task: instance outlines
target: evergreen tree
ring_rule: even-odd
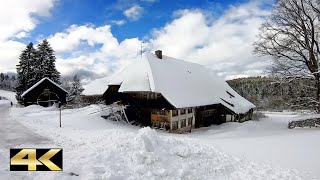
[[[80,80],[76,74],[73,79],[73,83],[72,81],[71,86],[69,89],[68,100],[69,101],[77,100],[80,95],[84,89],[81,84]]]
[[[25,50],[23,50],[19,57],[19,63],[17,66],[17,82],[16,89],[17,95],[16,97],[19,102],[20,98],[20,95],[26,90],[33,85],[32,82],[29,81],[30,78],[34,76],[34,70],[32,66],[31,65],[34,61],[35,63],[35,50],[31,41],[27,46]]]
[[[42,79],[42,78],[47,77],[55,82],[60,83],[60,74],[57,70],[55,66],[55,61],[56,59],[54,55],[54,51],[51,47],[48,41],[46,39],[42,41],[44,42],[38,44],[37,49],[37,56],[36,54],[37,59],[35,71],[35,81],[37,82]]]

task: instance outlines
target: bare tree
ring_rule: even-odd
[[[278,0],[269,19],[260,27],[260,32],[258,36],[258,40],[254,43],[254,53],[262,55],[271,56],[273,60],[271,71],[273,75],[287,79],[302,78],[314,81],[313,93],[314,95],[309,98],[309,102],[312,103],[316,110],[320,111],[320,71],[319,67],[320,59],[320,49],[319,45],[320,37],[320,0]]]

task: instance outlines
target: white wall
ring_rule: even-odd
[[[188,110],[186,109],[185,108],[186,112],[186,113],[181,115],[180,109],[178,109],[178,115],[176,116],[172,116],[172,110],[170,110],[170,115],[171,123],[170,121],[171,128],[172,130],[172,123],[176,121],[180,122],[178,124],[178,128],[181,128],[181,121],[182,119],[186,119],[186,126],[190,126],[188,123],[188,118],[192,117],[193,119],[192,118],[192,123],[191,125],[194,125],[195,123],[194,113],[195,111],[193,107],[192,109],[192,113],[188,113]]]

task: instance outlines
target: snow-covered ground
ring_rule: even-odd
[[[100,110],[103,105],[93,105],[83,108],[62,111],[62,128],[59,127],[59,111],[54,108],[45,108],[37,106],[30,106],[25,108],[11,107],[9,111],[5,116],[19,122],[46,140],[32,141],[12,146],[25,148],[36,147],[47,148],[62,147],[64,152],[64,172],[9,172],[9,149],[2,143],[0,149],[0,179],[121,179],[310,179],[315,178],[320,179],[320,174],[317,170],[320,165],[320,160],[316,152],[320,151],[319,129],[287,129],[287,121],[296,115],[288,113],[268,113],[268,118],[242,123],[227,123],[220,126],[213,126],[196,130],[190,134],[171,134],[146,128],[141,128],[121,122],[113,122],[100,118],[102,112],[91,114]],[[5,107],[1,106],[0,111],[8,111]],[[80,176],[70,176],[71,171]],[[6,133],[10,136],[11,132],[7,130]]]
[[[15,97],[16,94],[13,92],[2,90],[0,88],[0,95],[1,97],[5,97],[11,101],[15,104],[17,103],[17,101]]]
[[[257,121],[248,121],[240,124],[238,123],[228,123],[217,126],[212,126],[208,128],[203,128],[187,135],[190,137],[198,139],[208,144],[216,145],[226,152],[239,157],[244,157],[249,160],[265,163],[277,168],[292,168],[297,169],[302,172],[309,172],[318,179],[320,179],[320,173],[319,169],[320,165],[320,158],[317,154],[320,150],[320,128],[303,128],[287,129],[288,121],[313,117],[318,117],[314,115],[304,115],[300,117],[291,113],[266,112],[268,118],[264,118]]]

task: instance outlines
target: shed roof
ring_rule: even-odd
[[[86,85],[84,85],[84,91],[80,94],[87,96],[98,95],[102,95],[107,89],[107,87],[110,77],[103,77],[105,78],[100,78],[93,81]]]
[[[255,108],[255,105],[248,101],[237,93],[222,79],[212,70],[201,65],[181,60],[166,56],[163,56],[161,60],[155,55],[147,52],[142,60],[130,65],[122,71],[111,78],[108,85],[121,85],[119,91],[120,92],[131,92],[144,91],[161,93],[175,108],[195,107],[216,104],[221,104],[238,114],[248,112],[251,108]]]
[[[50,79],[46,77],[42,79],[31,87],[24,92],[21,96],[22,97],[23,97],[31,91],[38,86],[43,82],[46,80],[50,81],[50,82],[59,88],[64,91],[68,94],[69,93],[58,84],[53,81]]]

